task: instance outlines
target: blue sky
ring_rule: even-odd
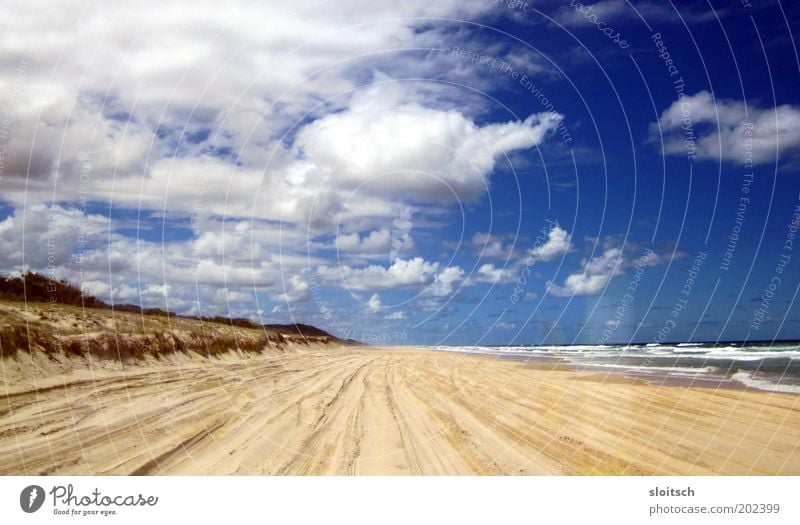
[[[80,283],[87,292],[117,303],[139,303],[191,314],[244,316],[265,322],[308,322],[338,335],[369,341],[409,344],[540,344],[798,338],[800,258],[793,243],[800,202],[800,61],[795,41],[800,12],[796,4],[602,1],[585,5],[566,1],[474,2],[334,2],[298,7],[287,1],[263,5],[191,3],[156,12],[145,3],[123,7],[64,2],[13,2],[2,8],[10,28],[0,37],[1,87],[0,269],[7,274],[32,269]]]

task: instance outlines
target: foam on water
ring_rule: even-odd
[[[767,379],[757,378],[753,373],[745,371],[740,371],[733,374],[732,379],[739,382],[748,387],[773,392],[800,394],[800,385],[788,384],[784,384]]]
[[[633,366],[618,364],[589,363],[584,366],[587,368],[603,368],[627,370],[633,372],[645,374],[667,374],[671,375],[692,377],[716,372],[718,368],[709,366],[700,368],[682,367],[665,367],[643,366]]]
[[[666,344],[651,343],[645,344],[613,345],[552,345],[530,346],[437,346],[432,349],[443,351],[500,356],[519,356],[523,355],[559,358],[576,367],[616,370],[640,374],[662,374],[668,376],[734,380],[749,387],[778,392],[800,393],[800,367],[796,366],[800,358],[800,345],[783,343],[750,345],[746,344],[726,343],[722,345],[711,343],[688,343]]]

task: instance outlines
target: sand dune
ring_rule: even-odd
[[[0,387],[0,474],[684,474],[800,474],[800,396],[746,391],[660,387],[556,367],[536,367],[510,361],[421,350],[356,348],[310,345],[258,357],[173,358],[130,366],[73,364],[65,374],[45,371],[44,356],[21,354],[2,361],[6,384]],[[28,369],[40,371],[36,377],[23,374]]]

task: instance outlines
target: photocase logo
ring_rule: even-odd
[[[27,513],[33,513],[39,510],[45,499],[45,492],[43,488],[37,485],[32,485],[23,489],[20,495],[20,505],[23,511]]]

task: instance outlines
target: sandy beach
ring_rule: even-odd
[[[21,354],[3,361],[0,395],[0,473],[34,475],[110,474],[367,475],[543,475],[722,475],[800,475],[800,396],[753,391],[655,386],[623,377],[571,370],[560,365],[534,365],[495,358],[400,348],[364,348],[312,344],[287,346],[282,352],[250,357],[228,355],[209,359],[177,355],[132,366],[74,360],[58,374],[43,356]]]

